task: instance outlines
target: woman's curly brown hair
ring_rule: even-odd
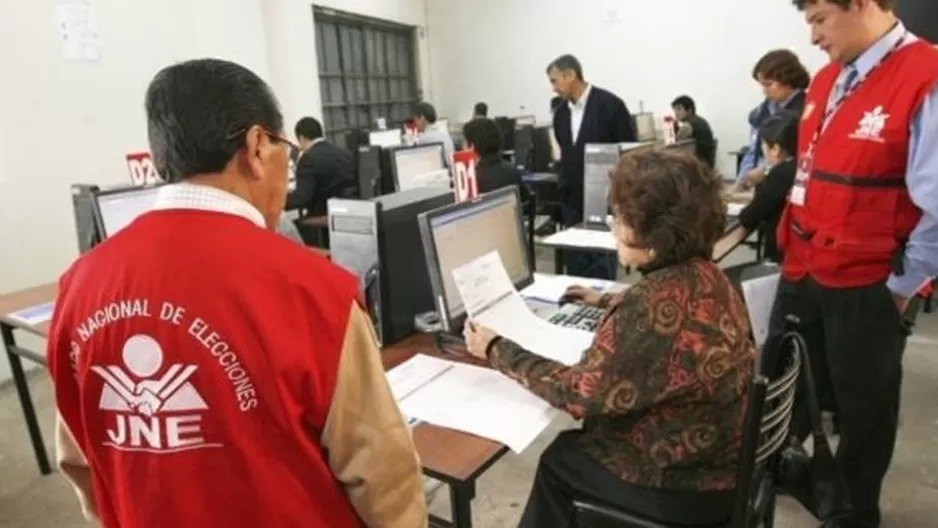
[[[716,173],[698,160],[695,156],[666,149],[642,149],[622,155],[612,176],[609,199],[617,219],[633,230],[637,238],[634,244],[642,248],[654,250],[656,265],[676,264],[695,258],[711,258],[714,244],[723,234],[725,227],[725,207],[721,196],[722,182]]]
[[[807,89],[811,79],[809,73],[796,54],[787,49],[776,49],[768,52],[759,59],[753,68],[752,78],[758,81],[759,74],[769,81],[774,81],[786,86],[797,89]]]

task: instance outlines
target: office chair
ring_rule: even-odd
[[[787,360],[780,375],[771,381],[764,375],[755,375],[748,392],[748,405],[741,444],[733,517],[723,524],[695,528],[773,528],[776,503],[776,480],[781,454],[789,442],[789,430],[799,378],[807,351],[804,342],[792,324],[784,337],[774,342],[780,360]],[[575,501],[576,518],[574,527],[579,528],[691,528],[665,524],[605,505],[586,501]]]

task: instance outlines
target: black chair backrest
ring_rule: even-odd
[[[803,338],[793,329],[777,340],[771,341],[765,346],[781,347],[773,355],[786,362],[783,369],[776,379],[770,381],[766,376],[757,375],[751,384],[748,396],[748,409],[743,431],[732,528],[748,528],[758,525],[766,511],[774,509],[774,483],[779,455],[787,444],[801,366],[807,353]]]

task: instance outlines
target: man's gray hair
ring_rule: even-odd
[[[555,69],[561,72],[567,72],[571,71],[574,72],[579,80],[583,80],[583,75],[581,63],[579,61],[576,57],[570,54],[565,54],[552,61],[548,66],[546,71],[549,74],[551,70]]]

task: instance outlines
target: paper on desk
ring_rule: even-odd
[[[50,302],[36,305],[8,314],[9,317],[30,326],[34,326],[49,321],[52,317],[54,306],[54,302]]]
[[[560,246],[577,247],[601,249],[612,251],[616,250],[616,242],[611,232],[603,230],[591,230],[576,228],[571,228],[560,231],[545,238],[541,242],[542,245],[553,246]]]
[[[440,373],[398,402],[402,413],[432,424],[476,435],[502,443],[518,454],[522,452],[550,423],[556,413],[548,404],[499,372],[492,369],[430,358],[448,365]],[[417,370],[423,370],[430,363],[421,358],[417,360],[422,364]],[[422,357],[418,355],[408,361]]]
[[[525,303],[511,282],[498,253],[492,252],[453,270],[454,279],[470,319],[489,328],[498,334],[543,357],[568,365],[577,364],[584,350],[592,343],[593,336],[591,332],[554,325],[536,316]]]
[[[416,188],[431,187],[442,187],[449,188],[451,181],[449,171],[445,169],[428,172],[414,175],[410,178],[400,182],[400,190],[402,191]]]
[[[749,316],[755,343],[757,350],[763,346],[768,336],[771,311],[775,300],[780,274],[774,274],[747,280],[742,282],[743,293]]]

